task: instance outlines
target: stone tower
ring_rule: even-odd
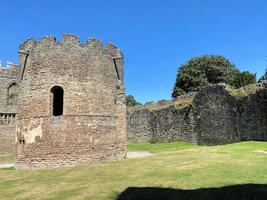
[[[103,160],[114,159],[120,159],[126,156],[126,114],[123,66],[123,55],[118,48],[109,43],[103,49],[102,42],[96,39],[91,39],[85,44],[81,44],[77,36],[67,34],[62,36],[61,42],[57,42],[54,37],[44,37],[38,42],[32,39],[28,40],[21,45],[19,50],[20,56],[20,64],[23,68],[18,101],[17,116],[16,145],[16,168],[52,167],[85,163],[91,163]]]

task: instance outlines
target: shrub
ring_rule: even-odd
[[[256,82],[256,76],[247,71],[241,73],[229,60],[222,56],[216,55],[204,55],[206,56],[195,57],[190,60],[185,64],[181,65],[178,71],[175,84],[173,88],[172,97],[175,98],[189,92],[198,91],[200,90],[200,88],[209,84],[225,83],[237,88],[241,87],[245,85],[251,84]]]
[[[245,72],[237,73],[234,81],[234,86],[237,88],[239,88],[247,85],[256,83],[256,74],[253,74],[248,71],[243,71]]]
[[[141,103],[137,102],[134,97],[135,96],[129,95],[127,96],[126,97],[126,105],[128,106],[132,106],[141,105]]]

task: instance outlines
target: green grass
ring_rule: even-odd
[[[238,97],[236,98],[241,98],[246,96],[254,94],[259,90],[262,89],[256,84],[251,84],[247,85],[237,89],[234,88],[229,85],[228,86],[227,88],[226,86],[226,90],[233,96]]]
[[[197,148],[198,146],[190,144],[183,142],[175,142],[171,143],[158,143],[150,144],[144,143],[128,144],[128,151],[148,151],[152,153],[157,153],[165,151],[176,151],[191,148]]]
[[[149,151],[155,154],[153,156],[128,160],[112,161],[74,167],[68,167],[53,169],[25,170],[15,170],[14,168],[4,169],[0,169],[0,200],[11,199],[74,199],[85,199],[100,200],[113,199],[128,187],[152,187],[188,189],[219,187],[231,185],[252,183],[257,184],[267,184],[267,154],[255,152],[258,150],[267,150],[267,143],[263,142],[246,142],[227,145],[215,146],[195,146],[180,142],[175,143],[159,144],[129,144],[129,150],[134,151]]]

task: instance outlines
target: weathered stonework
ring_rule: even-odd
[[[127,136],[129,142],[160,142],[183,141],[189,142],[195,144],[201,144],[210,145],[223,144],[251,140],[267,141],[267,89],[266,85],[262,85],[256,93],[240,98],[233,97],[222,85],[214,85],[203,88],[199,93],[191,96],[192,100],[192,104],[180,108],[175,105],[179,104],[179,100],[166,102],[164,106],[160,102],[156,104],[150,103],[150,105],[128,108],[127,113],[127,121],[128,127]],[[180,102],[184,102],[184,97],[180,97]]]
[[[0,155],[14,155],[15,151],[14,143],[15,141],[15,134],[16,114],[16,110],[18,91],[18,86],[20,79],[21,71],[18,65],[13,64],[8,62],[6,67],[2,67],[0,60]]]
[[[0,155],[9,155],[14,153],[16,146],[16,168],[52,167],[96,162],[102,160],[123,158],[126,153],[126,122],[128,142],[160,142],[183,141],[195,144],[213,145],[252,140],[267,141],[267,84],[263,83],[255,93],[237,98],[233,96],[226,90],[224,85],[215,85],[206,87],[197,93],[190,93],[170,101],[163,100],[156,103],[151,102],[144,105],[127,109],[127,123],[126,121],[125,94],[123,64],[123,55],[117,47],[109,43],[103,48],[100,40],[91,39],[85,44],[81,44],[77,36],[69,35],[63,35],[61,42],[57,42],[54,37],[44,37],[38,42],[30,38],[19,47],[19,65],[9,64],[4,68],[0,67]],[[18,115],[16,118],[18,93],[19,94]]]
[[[124,158],[126,154],[126,111],[123,72],[123,55],[118,48],[109,43],[103,48],[100,40],[95,39],[91,39],[85,44],[81,44],[78,37],[73,35],[63,35],[60,43],[56,41],[54,37],[44,37],[38,42],[32,39],[27,41],[20,46],[20,52],[24,53],[20,57],[20,65],[24,66],[23,70],[18,103],[16,140],[16,168],[54,167],[65,165],[73,165],[83,163],[91,163],[103,160]],[[61,105],[63,109],[61,114]]]

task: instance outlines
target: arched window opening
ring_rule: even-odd
[[[15,106],[17,105],[18,91],[18,86],[16,82],[14,82],[8,86],[7,91],[7,105],[10,106]]]
[[[64,93],[63,88],[58,86],[54,86],[51,90],[51,91],[53,95],[53,108],[52,113],[53,111],[53,116],[59,116],[63,115],[63,107]]]

